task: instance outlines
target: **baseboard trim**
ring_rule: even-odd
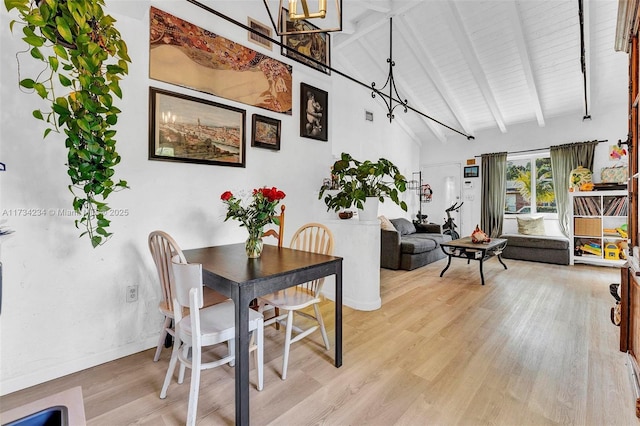
[[[39,370],[13,378],[3,379],[0,385],[0,394],[1,396],[52,380],[121,358],[155,347],[157,344],[158,335],[147,339],[141,342],[135,342],[109,351],[91,355],[86,357],[72,360],[65,363],[53,365],[51,367]]]
[[[375,300],[368,301],[356,300],[343,296],[343,305],[357,310],[364,311],[371,311],[379,309],[381,306],[381,301],[380,297]],[[322,293],[325,298],[335,302],[335,295],[333,291],[324,291],[324,289]]]

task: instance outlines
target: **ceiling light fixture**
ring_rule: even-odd
[[[390,124],[395,117],[393,112],[396,107],[402,105],[405,113],[408,111],[408,103],[407,99],[402,101],[395,84],[393,73],[393,68],[396,64],[393,60],[392,45],[393,47],[392,34],[393,31],[392,26],[392,18],[390,18],[390,51],[389,58],[387,58],[387,62],[389,65],[389,73],[386,81],[384,85],[381,89],[376,89],[375,81],[370,84],[373,91],[371,94],[374,99],[378,94],[383,99],[388,110],[387,116],[390,122]],[[389,91],[388,100],[387,99],[382,92],[388,86]],[[394,93],[397,98],[394,98]],[[396,104],[394,106],[394,100]]]
[[[275,19],[267,0],[263,0],[264,4],[276,33],[280,36],[286,35],[305,34],[327,32],[337,32],[342,31],[342,0],[329,1],[327,0],[317,0],[318,4],[317,11],[310,11],[309,4],[310,0],[279,0],[279,5],[277,11],[277,19]],[[305,25],[300,21],[305,20],[313,20],[313,25]],[[319,20],[328,25],[325,27],[319,26]],[[284,7],[284,3],[288,5],[288,10]]]

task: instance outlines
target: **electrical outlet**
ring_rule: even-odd
[[[134,285],[132,286],[128,286],[126,292],[126,301],[129,302],[133,302],[137,301],[138,297],[138,285]]]

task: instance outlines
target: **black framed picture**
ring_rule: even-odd
[[[301,102],[300,105],[300,136],[323,141],[328,141],[328,93],[307,84],[301,82],[300,93]]]
[[[252,141],[251,146],[276,150],[280,150],[281,130],[281,121],[276,119],[271,118],[256,114],[252,114]]]
[[[245,110],[190,96],[150,87],[149,92],[150,99],[149,150],[149,159],[154,160],[184,162],[226,166],[245,167]]]
[[[289,35],[282,35],[281,55],[293,59],[326,74],[330,75],[330,70],[327,66],[331,67],[330,58],[330,37],[329,33],[324,32],[312,33]],[[286,24],[287,31],[292,31],[300,29],[318,29],[318,27],[305,20],[300,20],[292,21],[288,20],[288,10],[282,7],[281,12],[281,18]],[[303,54],[321,63],[319,64],[306,58]]]
[[[472,178],[479,177],[479,166],[468,166],[464,167],[464,178]]]

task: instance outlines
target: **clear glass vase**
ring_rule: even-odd
[[[249,232],[249,236],[245,243],[245,247],[246,253],[249,258],[260,258],[263,248],[262,233],[262,229],[258,230]]]

